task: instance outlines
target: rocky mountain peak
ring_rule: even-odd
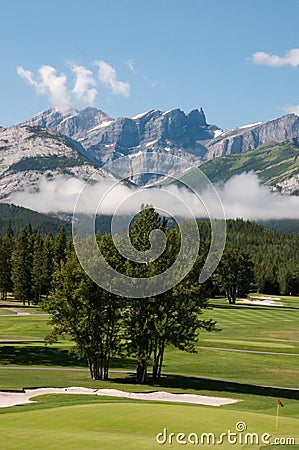
[[[23,124],[40,126],[53,129],[59,133],[70,137],[76,140],[80,140],[85,137],[87,131],[99,125],[104,121],[110,119],[109,115],[96,108],[89,107],[80,111],[73,109],[66,112],[62,112],[56,109],[51,108],[44,112],[40,113],[26,121]]]
[[[188,115],[190,121],[193,126],[207,126],[206,117],[204,112],[202,108],[198,109],[195,109],[191,111]]]

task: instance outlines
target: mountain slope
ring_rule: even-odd
[[[243,152],[254,149],[266,143],[275,142],[282,142],[288,139],[299,137],[299,117],[294,114],[289,114],[280,118],[265,122],[260,122],[248,125],[231,130],[223,132],[209,142],[207,144],[207,152],[205,156],[206,161],[222,156]]]
[[[70,231],[71,226],[71,222],[66,222],[58,218],[56,218],[30,210],[26,208],[21,207],[11,204],[0,204],[0,235],[3,236],[7,228],[9,221],[11,222],[14,233],[16,234],[24,227],[30,223],[34,229],[36,229],[42,233],[42,234],[46,234],[50,233],[54,235],[58,233],[62,226],[66,226],[66,228]]]
[[[39,185],[42,178],[49,180],[53,180],[60,175],[67,177],[74,177],[87,179],[91,176],[96,180],[101,180],[113,177],[97,167],[86,158],[86,152],[80,144],[65,136],[63,136],[52,130],[36,126],[23,125],[0,129],[0,199],[7,198],[14,192],[27,190],[33,192],[39,189]]]
[[[254,150],[222,157],[216,158],[200,166],[200,168],[208,177],[214,183],[223,183],[233,176],[245,172],[254,171],[258,176],[264,185],[271,186],[272,190],[287,194],[299,195],[299,140],[294,139],[278,144],[266,144]],[[186,177],[194,177],[191,171]]]

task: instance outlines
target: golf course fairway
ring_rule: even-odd
[[[0,425],[1,440],[5,448],[23,450],[37,448],[49,449],[53,448],[70,449],[133,449],[173,448],[196,447],[204,449],[218,448],[229,449],[239,449],[248,448],[253,449],[266,448],[266,443],[261,441],[262,435],[266,435],[269,443],[273,443],[275,438],[296,438],[297,443],[299,436],[299,419],[280,417],[278,429],[276,432],[275,416],[255,413],[227,410],[217,407],[155,403],[112,401],[102,399],[99,403],[68,406],[58,408],[31,410],[2,414]],[[222,433],[226,433],[230,430],[238,440],[242,437],[242,443],[230,444],[224,436],[222,444],[216,444],[208,443],[205,436],[205,442],[197,445],[193,443],[181,444],[176,441],[178,434],[183,433],[188,437],[190,433],[195,433],[201,439],[202,433],[214,433],[217,441]],[[246,433],[256,433],[259,437],[259,443],[254,442],[249,445],[244,444],[244,437]],[[167,442],[163,444],[163,429],[167,429]],[[243,428],[246,423],[246,432],[237,431],[235,426]],[[175,435],[169,444],[169,435],[173,431]],[[157,433],[162,433],[159,444],[156,439]],[[193,434],[191,441],[195,439]],[[185,439],[181,435],[179,439]]]

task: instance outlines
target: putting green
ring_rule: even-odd
[[[240,435],[245,439],[245,433],[258,433],[259,445],[250,445],[249,449],[256,449],[273,442],[275,437],[299,439],[299,420],[281,416],[279,420],[279,430],[275,432],[275,417],[263,414],[226,410],[214,407],[205,407],[193,405],[186,405],[133,402],[101,402],[94,404],[87,404],[48,409],[9,413],[2,415],[0,425],[0,442],[7,450],[36,448],[43,449],[100,449],[111,450],[116,448],[128,450],[141,449],[150,449],[162,447],[171,448],[181,448],[183,444],[177,444],[176,439],[178,433],[184,433],[187,438],[190,433],[194,433],[201,439],[202,433],[214,433],[217,441],[222,433],[227,433],[230,429],[240,440]],[[176,433],[172,438],[172,444],[159,445],[156,440],[157,433],[161,433],[160,440],[164,440],[164,429],[168,430],[165,434],[169,441],[169,433]],[[229,444],[224,436],[223,444],[218,448],[233,449],[239,449],[244,448],[244,440],[242,444]],[[247,429],[244,433],[235,431],[237,422],[242,422],[241,427],[246,424]],[[270,433],[269,442],[261,441],[263,433]],[[206,442],[199,447],[205,449],[216,448]]]

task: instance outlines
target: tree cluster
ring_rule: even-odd
[[[15,238],[12,230],[11,223],[9,222],[4,238],[0,237],[0,286],[1,298],[5,299],[8,292],[13,292],[15,297],[26,305],[32,303],[37,304],[41,301],[42,295],[48,297],[52,284],[52,278],[54,271],[60,267],[61,262],[65,260],[65,252],[67,244],[66,230],[63,226],[55,238],[50,234],[44,236],[38,231],[32,228],[31,223],[22,229]]]
[[[196,268],[174,288],[157,296],[142,298],[123,298],[105,290],[90,280],[78,262],[72,245],[69,244],[66,254],[66,260],[54,274],[53,287],[50,298],[45,305],[52,317],[53,331],[49,338],[54,340],[60,335],[68,333],[76,343],[78,352],[87,357],[92,379],[107,379],[111,355],[115,354],[133,357],[137,360],[136,377],[137,383],[145,383],[148,375],[148,366],[152,365],[152,380],[157,383],[161,376],[165,347],[170,344],[187,351],[194,351],[199,329],[215,330],[215,321],[200,319],[201,308],[205,306],[206,298],[203,287],[198,284],[196,277]],[[168,244],[162,255],[154,261],[149,258],[145,263],[137,263],[123,257],[116,249],[111,235],[97,235],[97,243],[107,262],[119,272],[123,272],[133,278],[141,278],[151,277],[164,271],[175,257],[180,245],[179,234],[176,229],[165,229],[165,221],[161,221],[158,215],[152,207],[142,209],[139,217],[134,220],[130,233],[131,242],[136,250],[145,252],[150,249],[149,235],[154,230],[163,229],[168,239]],[[90,248],[91,240],[87,237],[84,242],[86,249]]]

